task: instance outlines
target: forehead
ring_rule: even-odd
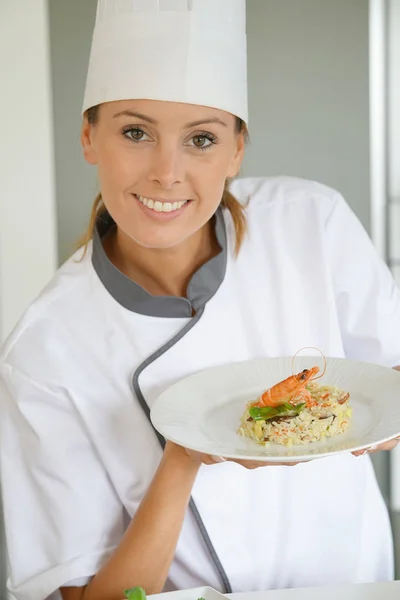
[[[155,124],[172,123],[176,126],[180,126],[184,127],[193,122],[202,122],[213,121],[217,124],[223,126],[229,126],[234,123],[235,117],[231,114],[219,109],[192,104],[164,101],[141,99],[136,100],[125,100],[105,103],[101,105],[101,111],[104,117],[113,119],[135,117],[135,115],[146,117]]]

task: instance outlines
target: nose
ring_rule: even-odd
[[[148,175],[150,181],[159,185],[162,189],[169,190],[173,188],[184,181],[184,171],[183,158],[178,148],[168,145],[158,144],[152,153],[151,163]]]

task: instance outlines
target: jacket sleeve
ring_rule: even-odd
[[[326,225],[326,236],[328,255],[335,294],[337,310],[345,351],[347,357],[388,366],[400,366],[400,292],[388,267],[380,258],[370,238],[357,218],[342,197],[338,195]]]
[[[123,533],[123,509],[105,470],[88,437],[78,415],[69,399],[67,390],[52,389],[33,380],[4,362],[0,367],[0,428],[2,490],[9,565],[9,587],[11,594],[19,600],[43,600],[47,598],[59,598],[58,589],[67,583],[95,575],[113,551]]]

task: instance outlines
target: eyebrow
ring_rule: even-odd
[[[127,116],[139,119],[148,122],[152,124],[157,124],[157,121],[154,119],[141,113],[128,110],[127,110],[116,113],[113,118],[117,118],[123,116]]]
[[[113,118],[118,118],[122,116],[126,116],[131,117],[156,125],[157,121],[147,115],[129,110],[127,110],[116,113]],[[202,119],[188,123],[183,128],[190,128],[206,124],[219,124],[227,127],[226,123],[217,117],[214,117],[206,119]]]

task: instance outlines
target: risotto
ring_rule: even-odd
[[[260,444],[267,446],[274,444],[279,444],[288,447],[299,444],[304,444],[335,436],[345,432],[350,425],[352,410],[348,402],[349,394],[340,389],[330,386],[309,382],[305,388],[310,392],[312,401],[308,404],[301,402],[296,404],[294,400],[276,407],[267,407],[261,408],[255,407],[254,402],[248,403],[241,419],[241,423],[238,434],[250,438]]]

